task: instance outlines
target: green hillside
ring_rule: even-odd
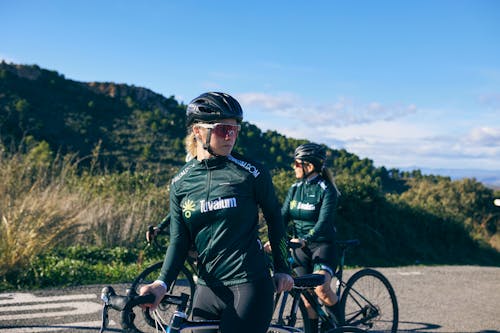
[[[115,83],[79,82],[67,79],[59,73],[34,66],[8,64],[3,61],[0,65],[0,202],[0,255],[4,258],[0,266],[0,275],[7,286],[22,285],[33,279],[43,286],[59,281],[61,268],[45,271],[59,262],[70,260],[74,279],[85,275],[79,269],[89,271],[88,265],[103,265],[88,259],[90,249],[96,247],[100,249],[122,248],[131,262],[143,264],[144,233],[148,224],[158,223],[168,210],[168,184],[171,177],[183,163],[185,154],[183,142],[186,133],[184,121],[184,106],[172,96],[167,98],[144,88]],[[341,238],[355,237],[361,239],[362,247],[350,254],[351,264],[364,265],[451,264],[500,265],[500,210],[492,204],[495,192],[474,179],[453,180],[440,176],[425,176],[418,170],[407,172],[375,166],[370,159],[363,159],[344,150],[328,149],[329,165],[342,192],[336,224]],[[278,195],[282,201],[288,187],[294,180],[290,167],[294,148],[305,141],[286,137],[274,131],[262,131],[254,125],[244,121],[236,150],[266,164],[271,171]],[[64,248],[71,249],[59,260],[56,254]],[[73,246],[86,248],[86,257]],[[49,281],[43,280],[42,276],[53,276]],[[70,253],[80,253],[71,259]]]

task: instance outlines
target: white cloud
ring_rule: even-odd
[[[454,117],[456,110],[422,110],[411,104],[406,106],[396,105],[386,105],[376,102],[362,104],[346,98],[338,98],[331,103],[315,106],[309,105],[296,96],[290,94],[272,95],[261,93],[239,95],[238,98],[247,112],[247,119],[263,129],[272,129],[292,138],[305,138],[315,142],[328,144],[333,148],[344,148],[360,157],[374,160],[375,165],[400,168],[407,167],[500,169],[500,128],[477,125],[482,122],[488,124],[491,114],[486,113],[483,119],[481,112],[476,112],[474,121],[468,125],[460,118]]]
[[[271,114],[285,116],[294,121],[299,121],[314,126],[325,124],[329,124],[333,126],[342,127],[354,124],[370,123],[381,120],[391,120],[406,116],[417,112],[417,107],[413,104],[405,105],[383,105],[376,101],[364,104],[355,102],[351,99],[340,97],[331,103],[316,105],[302,101],[298,96],[288,93],[274,95],[262,93],[247,93],[236,96],[244,108],[264,110]]]
[[[500,128],[484,127],[480,127],[476,128],[473,128],[468,135],[464,139],[465,143],[469,143],[475,145],[480,145],[490,147],[500,147]]]
[[[267,110],[274,113],[280,113],[284,110],[293,109],[295,105],[299,104],[300,102],[297,97],[292,94],[287,93],[274,95],[271,95],[263,93],[246,93],[235,96],[239,101],[242,105],[251,108],[259,108]]]

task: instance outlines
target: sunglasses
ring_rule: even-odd
[[[293,164],[292,162],[292,167],[302,167],[304,165],[310,164],[307,162],[295,160]]]
[[[241,127],[240,125],[236,125],[224,123],[217,123],[211,124],[199,123],[195,125],[197,126],[213,130],[210,132],[221,138],[232,137],[238,136],[237,135]]]

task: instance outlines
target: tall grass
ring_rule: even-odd
[[[47,144],[41,143],[12,154],[6,153],[0,149],[0,233],[0,275],[5,277],[14,276],[28,267],[35,258],[56,248],[79,244],[87,246],[94,245],[105,247],[123,246],[133,248],[141,246],[147,225],[157,223],[167,212],[167,186],[157,186],[158,181],[153,181],[155,176],[150,173],[108,173],[104,169],[88,168],[82,170],[80,163],[72,156],[53,156]]]
[[[73,242],[79,231],[79,212],[82,204],[74,193],[68,193],[64,185],[63,177],[75,172],[75,166],[69,159],[53,158],[50,153],[46,154],[46,146],[42,144],[34,147],[26,154],[20,153],[9,155],[4,153],[0,155],[0,254],[2,258],[0,265],[0,275],[5,275],[11,271],[22,270],[37,255],[58,245]]]

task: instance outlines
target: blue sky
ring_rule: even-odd
[[[166,1],[48,1],[0,0],[0,59],[20,64],[35,64],[58,72],[76,81],[108,81],[146,87],[167,97],[172,96],[185,103],[203,92],[212,90],[228,92],[237,98],[243,106],[246,120],[265,130],[272,129],[292,138],[304,138],[336,148],[342,148],[388,168],[419,168],[500,170],[500,1],[469,0],[368,1]]]

